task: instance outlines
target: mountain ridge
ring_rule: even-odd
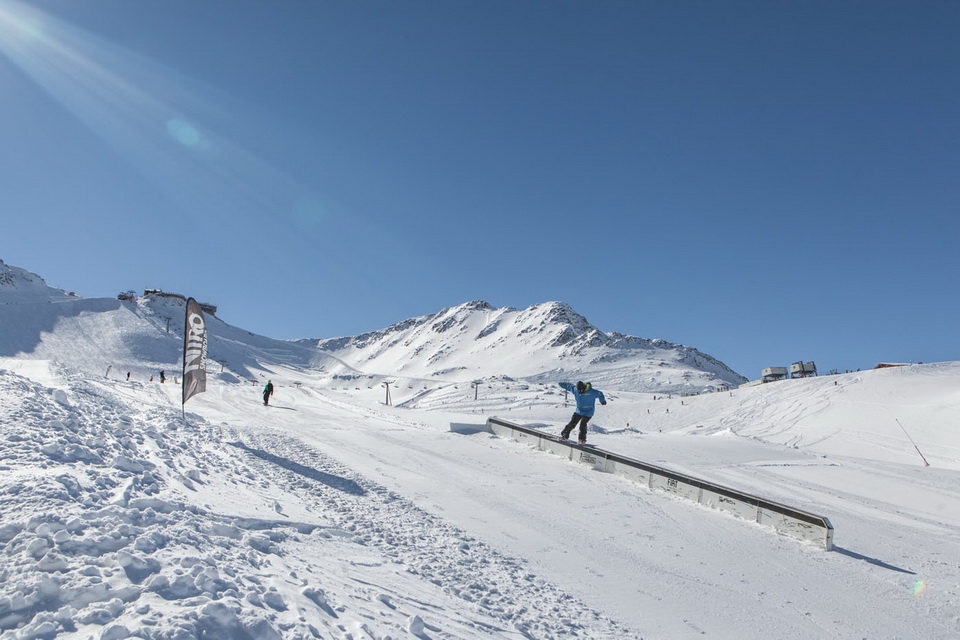
[[[381,380],[395,378],[452,383],[495,377],[522,378],[544,383],[585,378],[614,389],[663,393],[697,393],[735,386],[747,380],[720,361],[696,349],[672,342],[600,330],[564,301],[537,303],[524,309],[494,306],[483,300],[474,300],[401,321],[382,329],[345,337],[277,340],[234,327],[215,315],[209,322],[209,359],[233,371],[233,379],[252,379],[255,371],[268,371],[277,366],[296,367],[328,376],[333,384],[338,378]],[[0,261],[0,302],[4,302],[5,325],[12,328],[6,344],[0,343],[0,354],[26,353],[37,359],[54,356],[67,341],[80,340],[86,342],[85,359],[67,365],[101,371],[111,366],[122,368],[173,368],[181,347],[177,317],[183,313],[183,301],[150,294],[121,299],[81,297],[48,287],[40,276]],[[146,352],[163,355],[161,362],[141,362]],[[57,302],[38,309],[32,302]],[[152,343],[164,345],[162,349],[143,348]]]
[[[0,294],[5,302],[29,302],[46,301],[52,299],[63,299],[77,296],[60,289],[50,287],[42,277],[25,269],[7,264],[0,258]]]
[[[694,348],[660,339],[651,339],[600,330],[565,302],[555,301],[535,304],[521,310],[511,307],[498,308],[483,300],[474,300],[399,322],[382,329],[344,337],[300,340],[361,370],[400,373],[422,378],[452,377],[458,381],[501,375],[547,381],[561,375],[592,378],[596,381],[637,390],[669,393],[698,392],[738,385],[747,380],[719,360]],[[405,361],[398,360],[397,353],[403,353]],[[458,356],[468,362],[457,364]],[[510,370],[496,369],[509,364]],[[668,370],[676,375],[662,375]]]

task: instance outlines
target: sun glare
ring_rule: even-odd
[[[17,0],[0,0],[0,56],[13,64],[124,159],[128,165],[149,179],[155,186],[190,210],[200,210],[215,216],[219,210],[233,218],[242,213],[269,210],[279,215],[285,211],[290,222],[298,224],[297,200],[311,190],[233,142],[216,133],[210,121],[224,116],[225,106],[204,97],[208,91],[188,79],[115,44]]]
[[[104,141],[129,159],[156,163],[162,160],[160,133],[186,146],[197,147],[198,129],[189,125],[182,118],[171,116],[179,111],[155,92],[164,86],[163,78],[135,55],[15,0],[0,0],[0,52],[57,101],[68,112],[98,134]]]

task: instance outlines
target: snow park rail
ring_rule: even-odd
[[[591,446],[585,446],[562,440],[555,436],[497,418],[492,417],[487,419],[486,430],[498,436],[504,436],[592,467],[597,470],[621,476],[645,484],[651,489],[661,490],[775,529],[784,535],[819,544],[831,551],[833,544],[833,527],[827,518],[720,485],[616,454]]]

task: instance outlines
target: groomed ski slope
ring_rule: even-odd
[[[649,394],[609,393],[610,405],[598,409],[590,439],[602,447],[826,515],[836,527],[834,552],[799,543],[757,525],[646,489],[475,429],[491,413],[545,429],[558,428],[570,415],[562,397],[522,383],[473,390],[464,385],[430,393],[395,388],[392,408],[383,404],[384,389],[329,390],[307,370],[275,364],[254,373],[278,386],[270,408],[260,405],[260,386],[212,375],[207,393],[190,400],[181,419],[178,386],[62,368],[58,364],[19,357],[0,360],[0,554],[0,637],[295,638],[953,638],[960,635],[960,457],[956,418],[960,413],[960,363],[947,363],[784,382],[704,396],[655,400]],[[927,468],[894,418],[899,418],[932,465]]]

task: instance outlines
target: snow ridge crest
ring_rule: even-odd
[[[396,323],[384,329],[350,337],[316,340],[316,348],[369,373],[418,377],[469,378],[503,375],[534,378],[560,375],[557,371],[571,371],[567,376],[589,375],[596,379],[607,378],[634,389],[663,389],[664,382],[648,383],[654,369],[672,368],[680,370],[672,377],[682,386],[690,379],[690,390],[738,384],[746,380],[721,362],[692,348],[660,340],[653,340],[600,330],[565,302],[556,301],[534,304],[521,311],[511,307],[497,308],[483,300],[475,300]]]
[[[19,302],[44,301],[69,297],[65,291],[49,287],[41,276],[16,266],[9,265],[0,260],[0,300],[7,302]]]

